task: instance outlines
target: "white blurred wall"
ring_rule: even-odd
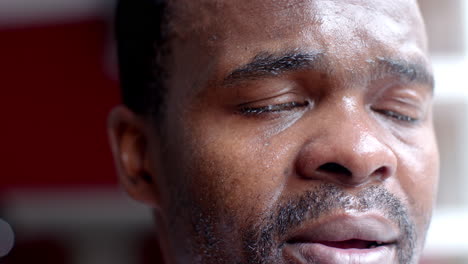
[[[441,157],[441,164],[439,192],[437,206],[427,240],[426,256],[438,260],[434,263],[450,263],[464,264],[468,263],[468,229],[466,225],[468,221],[468,177],[466,173],[468,169],[468,33],[468,0],[419,0],[422,12],[425,18],[427,27],[436,83],[435,94],[434,119]],[[449,262],[448,258],[454,261]]]

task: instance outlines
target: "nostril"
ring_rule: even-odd
[[[381,167],[374,172],[373,175],[381,177],[381,179],[385,179],[389,173],[388,168],[383,166],[384,167]]]
[[[339,164],[335,163],[328,163],[321,165],[317,170],[317,171],[327,173],[339,174],[341,175],[352,176],[352,174],[350,170]]]

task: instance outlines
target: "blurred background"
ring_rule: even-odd
[[[149,211],[126,197],[117,185],[106,133],[106,117],[111,107],[119,102],[115,51],[112,32],[112,15],[115,3],[111,0],[0,0],[0,7],[0,142],[1,177],[0,184],[0,218],[6,220],[15,231],[15,246],[8,256],[0,259],[0,263],[21,264],[35,261],[52,264],[127,264],[153,263],[157,254],[152,247],[154,232]],[[468,0],[419,0],[427,24],[436,79],[435,119],[442,160],[441,179],[438,203],[428,237],[423,264],[467,264],[468,259],[468,178],[463,173],[468,170],[468,88]]]

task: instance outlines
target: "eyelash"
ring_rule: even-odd
[[[250,116],[251,115],[258,115],[266,113],[274,113],[284,111],[289,111],[295,108],[308,107],[309,103],[310,102],[306,101],[301,103],[299,102],[289,102],[287,103],[270,105],[258,107],[241,107],[239,111],[241,114]]]
[[[411,117],[407,115],[402,114],[389,110],[378,110],[374,109],[374,111],[389,117],[397,120],[398,121],[406,122],[411,124],[416,123],[420,120],[419,119]]]
[[[270,105],[259,107],[244,107],[240,108],[239,112],[244,115],[250,116],[255,115],[260,115],[266,113],[274,113],[284,111],[289,111],[295,108],[303,107],[307,107],[309,104],[308,100],[301,103],[299,102],[291,102],[280,104]],[[401,114],[397,112],[389,110],[380,110],[374,109],[374,111],[391,118],[395,119],[395,120],[412,124],[417,123],[419,119],[411,117],[407,115]]]

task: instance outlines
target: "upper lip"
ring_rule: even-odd
[[[360,214],[356,215],[348,214],[341,214],[322,218],[320,220],[304,224],[294,231],[291,236],[287,239],[287,243],[310,243],[331,242],[335,242],[353,240],[357,240],[370,241],[383,244],[389,244],[394,243],[397,241],[399,234],[399,230],[393,222],[379,214]]]

